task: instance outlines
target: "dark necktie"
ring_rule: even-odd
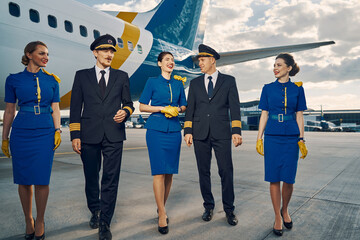
[[[100,71],[100,72],[102,75],[99,82],[99,85],[102,97],[104,97],[106,88],[106,85],[104,76],[106,72],[103,70]]]
[[[212,76],[209,76],[208,79],[209,79],[208,86],[208,97],[211,98],[212,96],[213,91],[213,87]]]

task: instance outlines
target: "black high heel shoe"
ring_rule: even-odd
[[[35,234],[35,240],[44,240],[45,238],[45,221],[44,224],[44,233],[40,236],[36,236]]]
[[[273,233],[278,236],[282,236],[283,234],[283,230],[281,229],[277,230],[279,229],[275,229],[273,226]],[[274,224],[275,226],[275,223]]]
[[[291,229],[293,226],[293,222],[292,221],[290,222],[285,222],[283,217],[282,208],[281,211],[281,218],[282,216],[284,226],[288,229]]]
[[[169,230],[168,226],[162,227],[158,226],[158,231],[162,234],[166,234],[170,231]]]
[[[30,240],[34,239],[35,233],[35,229],[34,232],[30,234],[25,234],[24,239],[26,240]],[[33,217],[34,226],[34,230],[35,228],[35,219]]]

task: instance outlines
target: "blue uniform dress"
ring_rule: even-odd
[[[291,184],[295,183],[295,178],[297,169],[297,165],[299,156],[298,139],[300,133],[298,125],[296,121],[296,112],[303,111],[307,109],[305,96],[303,87],[297,85],[289,80],[287,83],[281,83],[277,81],[265,85],[262,90],[259,106],[260,109],[265,110],[269,112],[269,118],[266,125],[264,141],[265,181],[272,182],[277,182],[282,181]]]
[[[10,137],[10,149],[12,157],[14,183],[24,185],[49,185],[54,153],[54,125],[52,115],[51,102],[60,102],[59,91],[59,85],[53,76],[46,74],[41,70],[36,73],[29,72],[25,69],[24,71],[16,74],[10,74],[6,80],[5,87],[5,102],[10,103],[16,103],[17,100],[20,109],[13,122]],[[38,78],[41,91],[40,110],[40,114],[35,114],[34,106],[38,106],[37,91],[37,82],[36,78]]]
[[[146,139],[149,155],[152,175],[167,174],[177,174],[178,172],[181,142],[181,131],[182,129],[178,117],[166,118],[163,113],[157,112],[150,115],[146,123],[145,128],[147,128]],[[147,104],[151,101],[151,106],[187,106],[183,83],[180,81],[173,79],[167,80],[161,75],[156,78],[150,78],[148,79],[139,101],[140,103]]]

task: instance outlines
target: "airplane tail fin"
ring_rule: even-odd
[[[209,0],[162,0],[154,9],[144,13],[124,12],[120,12],[116,17],[133,24],[142,27],[152,32],[154,38],[157,38],[176,45],[182,46],[188,49],[192,49],[197,47],[197,45],[203,41]]]

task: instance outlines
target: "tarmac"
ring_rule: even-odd
[[[152,179],[145,139],[145,129],[127,129],[127,140],[124,147],[117,203],[111,226],[113,239],[169,239],[173,240],[188,239],[256,239],[280,239],[272,233],[274,217],[269,191],[269,183],[264,182],[264,173],[263,158],[255,151],[256,131],[243,131],[244,142],[242,146],[233,149],[235,198],[235,213],[239,221],[238,226],[230,226],[226,221],[225,214],[222,207],[220,179],[217,172],[217,165],[214,158],[212,164],[212,188],[216,203],[213,220],[205,223],[201,218],[203,210],[193,146],[189,148],[183,143],[181,150],[179,174],[175,175],[171,192],[166,207],[169,220],[169,234],[161,235],[157,230],[157,215],[152,186]],[[299,160],[296,182],[289,209],[294,225],[292,230],[285,229],[281,239],[360,239],[360,133],[305,132],[305,136],[309,153],[305,160]],[[87,208],[84,190],[84,178],[80,157],[72,151],[69,135],[69,130],[65,128],[62,135],[63,141],[54,158],[50,187],[50,193],[45,217],[46,227],[46,240],[69,239],[93,240],[98,238],[98,231],[90,229],[88,222],[91,215]],[[13,184],[11,160],[0,154],[0,239],[23,239],[25,227],[23,214],[17,190],[17,185]],[[33,203],[33,212],[36,219],[35,203]]]

